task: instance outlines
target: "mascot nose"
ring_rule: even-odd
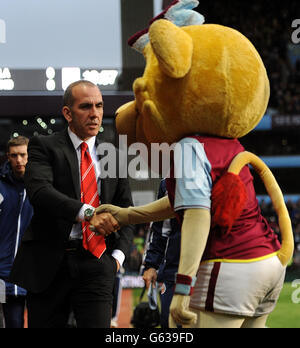
[[[134,91],[137,92],[142,92],[146,91],[147,87],[146,80],[142,77],[138,78],[137,78],[134,83]]]
[[[136,79],[133,85],[134,92],[136,97],[137,108],[140,110],[142,110],[144,102],[147,100],[151,99],[147,90],[147,86],[146,79],[142,77],[137,79]]]

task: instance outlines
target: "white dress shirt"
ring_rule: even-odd
[[[101,175],[100,165],[97,154],[95,145],[96,137],[93,137],[86,141],[88,146],[88,150],[91,156],[94,165],[97,183],[98,190],[100,197],[101,201],[101,196],[100,173]],[[82,229],[81,222],[84,221],[84,211],[88,208],[95,208],[87,204],[84,204],[78,213],[77,218],[78,223],[73,225],[70,236],[70,239],[82,239]],[[68,133],[76,151],[79,167],[79,183],[81,180],[80,166],[81,162],[81,145],[83,142],[79,137],[68,128]],[[112,256],[119,261],[120,267],[124,263],[125,257],[124,253],[120,250],[117,249],[112,252]]]

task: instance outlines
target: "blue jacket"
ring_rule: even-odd
[[[144,261],[144,265],[145,269],[150,268],[154,268],[158,270],[158,276],[157,281],[161,282],[166,281],[175,282],[175,274],[178,269],[180,253],[180,246],[181,230],[176,218],[168,220],[153,223],[151,226],[150,236]],[[157,198],[159,199],[163,197],[167,194],[165,180],[162,180],[159,189]]]
[[[11,168],[8,162],[0,169],[0,278],[4,280],[6,284],[6,295],[25,296],[27,291],[6,281],[8,277],[18,248],[22,237],[30,222],[33,214],[33,209],[26,195],[23,181],[16,180],[13,176]]]

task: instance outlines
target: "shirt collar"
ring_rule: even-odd
[[[76,150],[80,147],[83,142],[74,132],[73,133],[69,127],[68,128],[68,133],[75,149]],[[93,137],[88,140],[84,142],[88,143],[87,144],[89,149],[89,151],[91,154],[95,145],[96,137],[96,136]]]

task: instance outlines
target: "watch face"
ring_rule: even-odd
[[[86,209],[84,214],[87,219],[93,218],[92,217],[94,213],[95,212],[91,209],[90,208]]]

